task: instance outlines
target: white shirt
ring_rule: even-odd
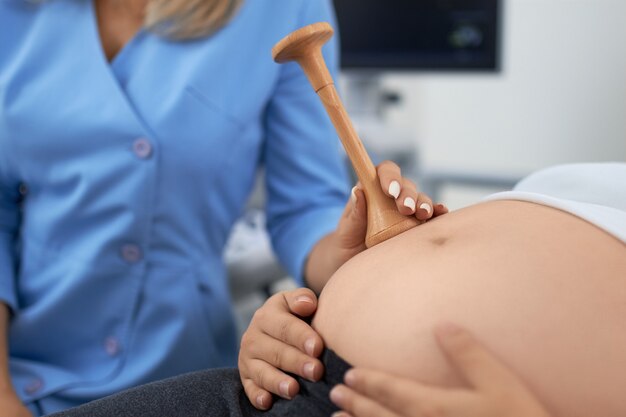
[[[530,175],[519,182],[512,191],[497,193],[486,197],[485,201],[502,200],[516,200],[533,202],[565,211],[583,219],[593,224],[626,243],[626,162],[612,162],[610,163],[586,163],[562,165],[544,169]]]

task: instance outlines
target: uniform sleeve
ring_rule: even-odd
[[[268,230],[278,257],[291,276],[302,283],[304,263],[314,245],[323,237],[335,229],[349,195],[348,179],[345,161],[337,135],[319,99],[297,63],[288,63],[281,66],[280,77],[266,113],[266,142],[263,156],[266,173]],[[300,19],[294,29],[320,21],[327,21],[334,25],[334,17],[330,1],[322,0],[304,0]],[[331,73],[336,77],[338,64],[337,37],[335,36],[322,49]]]
[[[11,182],[5,175],[6,167],[0,165],[0,301],[5,303],[14,311],[17,307],[16,284],[16,247],[19,219],[19,184]],[[1,160],[0,164],[5,164]]]

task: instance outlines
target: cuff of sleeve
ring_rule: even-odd
[[[296,281],[300,285],[305,285],[304,276],[304,265],[311,251],[317,242],[325,236],[333,232],[336,228],[345,207],[335,207],[335,208],[311,211],[301,215],[298,220],[278,227],[272,233],[272,240],[278,257],[289,273]]]
[[[14,311],[17,309],[17,295],[15,285],[15,271],[13,270],[14,260],[10,254],[9,248],[3,244],[2,236],[0,236],[0,302],[5,303],[8,307]]]
[[[6,285],[2,282],[0,285],[0,303],[6,304],[11,311],[17,311],[17,298],[14,289]]]

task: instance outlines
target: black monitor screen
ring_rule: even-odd
[[[340,32],[343,68],[419,69],[432,70],[496,70],[498,66],[498,36],[499,0],[334,0]]]

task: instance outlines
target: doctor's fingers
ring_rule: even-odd
[[[299,392],[299,384],[294,378],[284,373],[265,361],[256,359],[248,362],[246,369],[240,369],[241,377],[246,394],[250,400],[257,408],[266,409],[271,405],[272,401],[271,393],[275,394],[286,399],[291,399]]]
[[[414,215],[419,220],[425,221],[431,218],[434,212],[432,201],[429,196],[418,191],[417,186],[410,180],[404,178],[402,181],[402,190],[399,197],[396,201],[396,204],[401,214],[408,215]]]
[[[381,163],[377,166],[377,174],[379,178],[381,188],[391,198],[397,199],[401,191],[402,185],[402,176],[400,167],[393,162],[388,160]]]
[[[290,291],[284,291],[276,294],[276,301],[279,305],[284,301],[292,313],[302,317],[309,317],[317,310],[317,298],[314,292],[308,288],[298,288]]]
[[[254,360],[249,362],[245,369],[240,369],[241,380],[247,397],[255,407],[262,410],[266,410],[271,407],[273,400],[272,393],[286,399],[291,399],[299,392],[299,384],[295,379],[285,374],[262,360]]]
[[[255,338],[247,334],[243,338],[238,364],[240,376],[245,392],[252,404],[261,409],[266,409],[270,407],[272,402],[271,392],[285,398],[291,398],[299,391],[299,386],[295,379],[285,374],[267,361],[272,359],[287,370],[298,368],[292,363],[297,362],[294,352],[307,358],[308,357],[294,348],[263,334],[257,334]]]
[[[260,379],[255,381],[255,382],[267,389],[271,389],[272,385],[267,385],[262,382],[260,378],[256,378],[257,372],[265,367],[259,367],[258,361],[261,361],[281,371],[285,371],[302,377],[311,381],[316,381],[320,379],[323,373],[324,368],[322,363],[319,359],[311,357],[302,352],[296,348],[275,339],[266,338],[259,343],[253,343],[246,347],[251,359],[244,364],[246,368],[246,374],[254,379]]]
[[[450,211],[449,210],[447,206],[441,203],[437,203],[439,204],[435,204],[433,208],[433,217],[436,217],[441,215],[446,214]]]
[[[418,192],[418,189],[415,183],[407,178],[402,177],[401,168],[391,161],[385,161],[377,166],[377,172],[382,189],[390,198],[394,198],[398,209],[401,214],[408,215],[414,215],[420,220],[427,220],[431,218],[434,212],[432,201],[426,194]]]
[[[288,399],[293,397],[299,391],[299,386],[295,379],[280,370],[284,370],[311,380],[318,380],[323,373],[323,365],[319,360],[310,357],[295,348],[264,334],[251,335],[246,334],[243,340],[239,361],[239,367],[240,375],[246,394],[250,400],[257,408],[266,409],[270,407],[272,402],[272,393]]]
[[[254,407],[261,410],[266,410],[270,408],[273,402],[273,398],[272,394],[268,391],[261,388],[250,378],[246,378],[242,376],[241,379],[244,390],[249,400]]]

